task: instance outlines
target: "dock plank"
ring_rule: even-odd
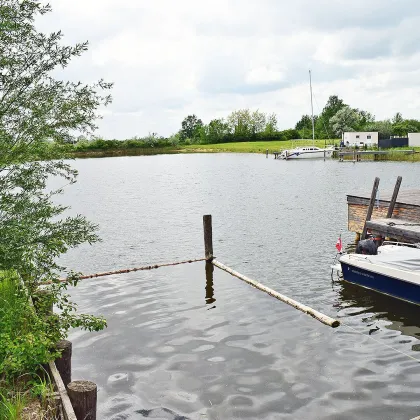
[[[410,242],[420,242],[420,223],[415,223],[411,221],[399,219],[377,219],[366,222],[367,228],[371,230],[373,234],[378,234],[385,237],[390,237]]]

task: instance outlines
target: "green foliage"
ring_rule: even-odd
[[[19,280],[15,272],[1,272],[0,277],[0,369],[1,374],[4,378],[9,379],[23,372],[25,373],[34,374],[38,368],[39,364],[46,363],[51,360],[54,354],[51,350],[55,343],[54,338],[49,333],[48,323],[37,315],[34,309],[30,304],[28,295],[25,289],[19,285]]]
[[[185,140],[189,139],[191,143],[197,141],[199,137],[199,130],[203,125],[202,120],[195,115],[188,115],[182,122],[182,127],[179,133],[182,141],[187,141]]]
[[[358,112],[352,109],[348,106],[344,106],[332,117],[329,122],[334,134],[338,137],[341,137],[344,132],[355,131],[358,126],[360,120],[360,116]]]
[[[66,284],[58,282],[59,272],[70,270],[57,264],[58,257],[72,248],[86,242],[91,244],[99,240],[96,231],[98,227],[81,216],[65,217],[67,208],[54,203],[55,197],[63,192],[62,188],[53,190],[46,187],[49,178],[62,179],[63,183],[71,184],[76,181],[77,172],[64,160],[72,148],[73,131],[86,135],[93,133],[98,116],[97,109],[108,104],[111,99],[107,92],[112,85],[101,80],[93,85],[56,80],[50,75],[53,70],[66,67],[71,60],[87,50],[87,42],[70,46],[61,45],[62,33],[42,34],[34,26],[35,17],[50,12],[50,6],[42,6],[37,0],[3,0],[0,5],[0,59],[0,235],[0,269],[8,274],[0,281],[3,300],[0,323],[0,370],[6,377],[34,371],[36,365],[51,360],[53,344],[66,336],[69,329],[75,326],[97,331],[105,326],[104,319],[76,313],[76,308],[65,293]],[[48,301],[38,316],[28,304],[28,297],[36,297],[41,281],[52,280]],[[50,303],[57,306],[61,313],[52,315],[45,310]],[[70,272],[69,284],[76,285],[77,277]],[[22,280],[25,289],[19,288]]]
[[[331,95],[328,100],[322,112],[317,119],[315,127],[316,133],[316,138],[329,138],[333,136],[334,132],[330,124],[331,118],[342,108],[346,106],[343,101],[335,95]]]
[[[19,420],[26,403],[26,398],[22,392],[12,392],[7,388],[3,386],[0,386],[0,420]]]

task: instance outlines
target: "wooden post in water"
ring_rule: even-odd
[[[401,176],[398,176],[394,189],[393,195],[388,209],[387,216],[385,217],[390,218],[392,218],[393,213],[397,198],[400,187],[401,186],[402,178]]]
[[[60,374],[63,381],[65,388],[71,381],[71,367],[72,347],[72,343],[67,340],[60,340],[57,344],[57,350],[61,350],[61,357],[55,360],[56,367]]]
[[[326,158],[326,151],[324,147],[324,162]]]
[[[97,402],[97,386],[95,383],[88,381],[74,381],[69,383],[67,388],[67,392],[73,407],[77,420],[96,420]]]
[[[210,215],[204,215],[203,217],[204,237],[205,253],[205,257],[207,262],[211,262],[213,259],[213,251],[212,230],[212,216]]]
[[[268,149],[266,149],[266,158],[268,158]]]
[[[367,212],[363,230],[361,237],[361,240],[364,240],[366,237],[367,229],[366,222],[371,220],[371,218],[373,211],[375,199],[379,184],[380,179],[376,176],[374,183],[371,195],[369,206]]]

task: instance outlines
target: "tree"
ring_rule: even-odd
[[[316,125],[317,138],[329,138],[333,134],[333,130],[330,124],[331,118],[342,108],[346,106],[342,99],[338,98],[335,94],[329,97],[329,98],[321,114],[317,120]]]
[[[198,138],[199,134],[199,130],[203,125],[203,124],[202,120],[198,118],[195,114],[186,117],[182,122],[182,127],[180,131],[180,136],[183,141],[184,141],[188,139],[194,140]]]
[[[375,120],[375,116],[370,113],[371,112],[355,109],[359,116],[359,120],[357,129],[361,131],[363,131],[364,130],[366,125],[373,123]]]
[[[345,106],[338,111],[330,120],[330,125],[335,135],[341,137],[344,132],[355,131],[355,130],[359,123],[360,117],[359,113],[348,106]]]
[[[97,227],[80,215],[73,217],[62,217],[66,207],[55,204],[53,200],[56,195],[62,193],[63,189],[47,190],[48,177],[62,178],[69,184],[76,182],[77,173],[65,160],[67,147],[66,143],[75,131],[84,135],[94,132],[99,107],[108,104],[111,99],[107,91],[113,86],[101,80],[93,85],[55,80],[51,74],[54,69],[66,67],[71,60],[87,50],[87,43],[65,46],[61,45],[62,33],[45,34],[38,32],[34,25],[35,18],[51,11],[50,6],[44,6],[35,0],[3,0],[0,5],[0,126],[0,238],[0,270],[13,270],[23,279],[30,294],[35,294],[40,283],[46,280],[52,281],[51,299],[61,310],[60,314],[55,314],[50,333],[56,338],[64,337],[71,326],[80,326],[90,329],[104,328],[105,320],[83,315],[77,315],[72,304],[63,292],[63,284],[58,281],[60,271],[67,271],[70,284],[76,284],[77,278],[71,270],[58,264],[57,258],[69,249],[86,242],[93,243],[99,239],[96,233]]]
[[[400,124],[404,121],[404,120],[401,113],[399,112],[397,112],[394,117],[393,116],[392,123],[393,125]]]
[[[213,119],[205,128],[205,138],[200,142],[205,143],[218,143],[222,142],[226,140],[230,133],[229,127],[227,123],[222,119]]]
[[[227,121],[230,130],[234,136],[244,140],[245,139],[250,139],[259,133],[263,132],[266,126],[266,115],[258,110],[252,112],[248,109],[243,109],[234,111],[228,116]]]
[[[393,128],[392,124],[390,120],[384,120],[382,121],[376,121],[367,125],[365,128],[366,131],[378,132],[378,135],[379,139],[388,139],[393,133]]]
[[[272,134],[276,132],[277,132],[277,118],[275,113],[271,113],[273,114],[269,114],[266,119],[266,123],[264,131],[265,134]]]
[[[227,118],[227,123],[231,132],[232,132],[235,137],[249,138],[251,135],[251,114],[249,109],[243,109],[241,110],[233,111]]]

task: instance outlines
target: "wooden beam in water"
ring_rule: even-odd
[[[279,293],[272,289],[256,281],[245,276],[223,264],[216,260],[212,260],[212,264],[221,269],[242,280],[256,288],[297,309],[309,315],[328,326],[335,328],[341,325],[339,321],[319,312],[312,308],[296,301],[284,295]]]
[[[375,200],[377,191],[378,189],[380,179],[376,176],[374,183],[372,191],[369,205],[365,220],[363,231],[361,236],[361,240],[363,240],[366,238],[367,230],[366,222],[370,221],[371,219],[372,214]]]
[[[397,198],[400,187],[401,186],[402,178],[401,176],[398,176],[394,189],[393,195],[388,209],[387,218],[391,218],[393,213]]]

